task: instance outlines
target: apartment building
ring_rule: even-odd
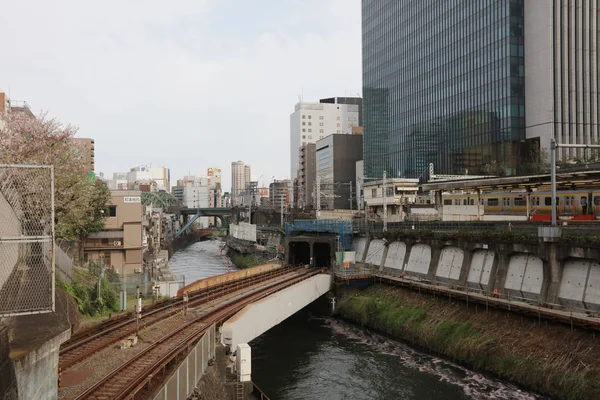
[[[143,257],[142,230],[143,208],[140,191],[120,191],[112,190],[111,195],[111,203],[107,211],[108,215],[105,221],[105,230],[88,235],[84,243],[84,261],[98,263],[106,268],[112,267],[122,276],[138,274],[143,273]]]

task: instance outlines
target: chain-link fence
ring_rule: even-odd
[[[54,198],[53,194],[54,184],[53,166],[4,165],[0,165],[0,317],[16,315],[50,312],[54,310]]]

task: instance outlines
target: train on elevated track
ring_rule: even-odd
[[[442,193],[443,206],[477,206],[479,201],[479,206],[482,206],[484,215],[491,218],[496,215],[501,219],[509,219],[513,217],[524,220],[528,219],[540,221],[549,220],[552,212],[552,196],[550,191],[500,191],[481,193],[478,198],[477,193]],[[557,191],[556,207],[559,218],[565,220],[600,220],[600,189],[575,189],[573,190],[561,190]]]

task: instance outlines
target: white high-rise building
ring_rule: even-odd
[[[157,190],[164,190],[170,193],[170,171],[168,168],[160,167],[150,167],[144,165],[132,168],[128,174],[128,179],[129,183],[142,182],[149,182],[153,181],[156,182]]]
[[[232,205],[236,206],[241,204],[242,200],[242,193],[246,186],[251,180],[251,168],[249,165],[245,165],[243,161],[236,161],[231,163],[232,179],[232,186],[231,193]]]
[[[600,57],[600,5],[597,1],[575,0],[549,0],[545,1],[524,1],[524,40],[525,122],[527,139],[540,138],[541,149],[550,148],[550,141],[553,135],[557,142],[566,144],[597,143],[600,139]],[[559,153],[560,158],[584,157],[584,150],[562,148]]]
[[[300,147],[309,143],[315,143],[319,140],[332,134],[352,134],[352,127],[359,126],[359,106],[355,104],[323,103],[316,103],[300,102],[295,105],[295,110],[290,116],[290,146],[291,176],[292,183],[297,176],[297,172],[299,167],[299,153]]]

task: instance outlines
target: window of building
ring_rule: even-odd
[[[348,121],[352,121],[352,118],[350,117],[348,117]]]
[[[325,118],[323,116],[319,116],[319,119],[322,120]]]
[[[302,115],[302,119],[305,119],[306,117],[306,115]]]
[[[340,116],[337,116],[337,120],[339,121],[340,120]]]
[[[311,119],[311,115],[308,115],[308,119]]]
[[[338,128],[337,133],[339,134],[341,132]]]
[[[304,128],[303,127],[302,132],[306,132],[306,129]]]
[[[337,123],[337,127],[340,127],[340,123]]]
[[[306,139],[306,135],[302,135],[302,139]]]
[[[319,126],[324,126],[324,124],[323,123],[319,123]]]
[[[321,129],[320,128],[319,133],[324,133],[324,131],[325,130]]]
[[[320,136],[320,139],[323,139],[324,136]]]
[[[312,136],[310,135],[309,134],[308,139],[312,139]]]
[[[311,132],[311,129],[309,127],[308,132]]]
[[[109,208],[109,217],[115,217],[117,216],[117,212],[116,211],[117,207],[114,205],[110,205]]]
[[[302,125],[306,125],[306,122],[302,122]]]
[[[308,125],[311,126],[311,122],[308,122]]]
[[[372,190],[372,197],[375,198],[377,197],[377,189],[375,188],[373,189]]]

